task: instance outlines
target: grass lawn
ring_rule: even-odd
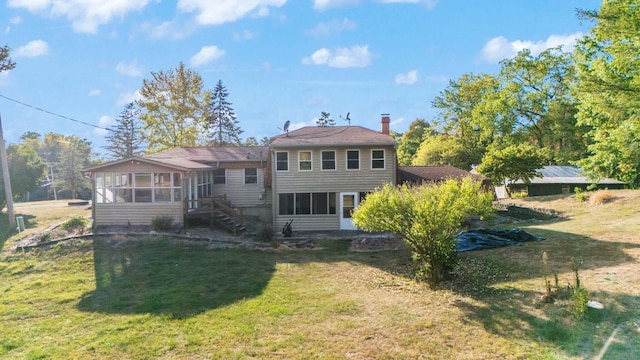
[[[10,247],[23,236],[0,235],[0,324],[0,358],[35,359],[175,359],[419,359],[577,359],[597,357],[615,329],[616,333],[607,347],[603,359],[640,359],[640,195],[638,191],[615,191],[615,200],[593,207],[567,196],[517,200],[533,206],[555,208],[565,216],[562,220],[509,224],[546,237],[546,241],[493,250],[464,253],[455,278],[434,290],[411,279],[409,255],[406,251],[351,252],[349,240],[321,240],[315,249],[277,250],[213,249],[201,242],[177,241],[166,237],[98,238],[72,241],[24,252],[13,252]],[[580,264],[581,283],[589,292],[591,298],[604,304],[606,309],[578,318],[570,313],[570,299],[544,305],[538,300],[545,290],[542,253],[547,252],[549,274],[557,274],[560,288],[573,283],[572,258]],[[61,207],[53,210],[40,206],[16,204],[17,212],[28,216],[30,231],[53,224],[57,219],[63,219],[89,210]],[[0,217],[0,226],[6,230],[6,218]]]

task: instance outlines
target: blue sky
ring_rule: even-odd
[[[290,120],[293,128],[314,124],[322,111],[330,112],[338,125],[347,125],[340,117],[350,113],[351,124],[380,129],[380,113],[391,113],[392,131],[405,132],[412,121],[419,118],[430,120],[436,115],[430,101],[454,79],[465,73],[498,72],[500,60],[514,55],[518,50],[529,48],[535,53],[559,44],[571,49],[576,39],[587,33],[592,23],[583,23],[576,17],[575,8],[598,9],[602,0],[191,0],[166,1],[154,0],[6,0],[0,9],[0,46],[7,44],[18,67],[0,76],[0,109],[6,142],[15,144],[26,131],[35,131],[43,135],[52,132],[81,137],[91,141],[96,151],[103,152],[105,128],[111,126],[127,102],[135,100],[144,78],[151,78],[150,73],[176,68],[181,61],[200,74],[207,89],[213,89],[220,79],[225,85],[244,137],[276,136],[284,122]],[[4,97],[95,126],[88,126],[19,104]]]

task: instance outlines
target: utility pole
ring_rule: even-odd
[[[2,124],[1,115],[0,116],[0,160],[2,168],[3,177],[7,208],[7,212],[9,227],[10,231],[16,228],[16,220],[14,215],[13,198],[12,192],[6,151],[2,128]]]

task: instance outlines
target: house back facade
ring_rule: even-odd
[[[93,216],[95,225],[149,225],[155,217],[170,216],[176,224],[185,225],[190,218],[210,214],[212,221],[218,208],[225,207],[229,216],[240,215],[240,221],[252,221],[270,224],[276,232],[291,220],[295,231],[323,231],[355,229],[350,215],[366,195],[388,183],[395,184],[405,180],[406,169],[400,171],[397,165],[396,152],[397,142],[389,133],[390,117],[383,113],[380,131],[357,126],[306,127],[271,137],[269,146],[182,147],[146,156],[113,161],[83,170],[93,181]]]

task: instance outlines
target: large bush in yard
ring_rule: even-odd
[[[482,191],[481,183],[466,178],[462,180],[448,180],[442,183],[410,187],[405,185],[397,187],[388,184],[373,193],[369,194],[354,213],[353,217],[355,225],[366,231],[379,231],[390,232],[402,237],[409,246],[417,266],[417,275],[434,284],[444,279],[456,264],[457,256],[455,249],[455,235],[461,228],[463,221],[473,215],[485,216],[491,213],[492,194]]]

